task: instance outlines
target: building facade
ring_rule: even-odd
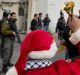
[[[18,30],[25,30],[23,31],[27,30],[27,15],[28,11],[26,10],[29,10],[25,8],[28,7],[28,3],[27,0],[0,0],[0,20],[2,17],[2,15],[4,11],[11,12],[15,12],[17,17],[17,24]]]

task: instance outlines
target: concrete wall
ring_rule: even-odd
[[[25,20],[24,16],[19,16],[18,19],[18,30],[24,30],[25,28]]]
[[[41,13],[39,12],[43,13],[43,18],[47,12],[48,8],[48,0],[37,0],[36,4],[37,2],[36,7],[36,13]]]
[[[35,8],[36,2],[35,0],[29,0],[28,9],[28,16],[27,29],[27,33],[31,32],[30,31],[30,29],[31,21],[35,12]]]

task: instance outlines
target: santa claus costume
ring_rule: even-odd
[[[80,59],[76,59],[75,61],[71,62],[66,62],[65,60],[61,60],[57,61],[54,63],[51,62],[51,57],[52,59],[55,54],[56,54],[57,50],[56,44],[54,40],[51,35],[47,32],[42,30],[38,30],[34,31],[28,34],[24,40],[21,46],[20,56],[17,62],[14,67],[13,67],[5,74],[8,75],[80,75]],[[73,44],[75,44],[80,50],[79,46],[80,44],[79,40],[80,42],[80,35],[77,34],[80,34],[80,30],[76,31],[78,32],[73,33],[73,34],[70,39]]]

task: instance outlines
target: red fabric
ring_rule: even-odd
[[[21,72],[23,72],[24,68],[25,67],[28,54],[30,52],[34,50],[37,51],[45,50],[49,50],[50,48],[50,46],[53,40],[52,36],[47,32],[42,30],[38,30],[34,31],[27,35],[22,44],[21,47],[20,57],[19,57],[18,61],[15,66],[18,72],[18,75],[21,75]]]
[[[80,75],[80,59],[76,59],[75,61],[71,62],[67,62],[64,60],[60,60],[52,64],[51,66],[43,68],[30,70],[24,71],[24,69],[26,62],[27,59],[26,58],[29,52],[33,50],[37,50],[35,51],[40,50],[44,50],[44,49],[48,50],[50,46],[50,45],[52,42],[52,37],[49,35],[46,34],[50,34],[44,31],[42,31],[38,30],[40,31],[35,31],[29,34],[28,35],[23,42],[21,46],[21,52],[20,57],[18,61],[15,66],[18,72],[18,75]],[[80,48],[80,42],[77,47]],[[41,34],[38,34],[39,33]],[[35,36],[36,35],[38,36]]]
[[[74,62],[69,62],[69,63],[64,60],[60,60],[54,63],[49,67],[42,68],[38,69],[40,68],[31,70],[24,71],[19,75],[80,75],[80,59],[77,59],[79,60],[75,60]]]

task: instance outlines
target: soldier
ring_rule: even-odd
[[[7,71],[7,67],[10,66],[14,65],[10,63],[11,56],[13,53],[13,48],[11,47],[14,43],[15,32],[13,31],[12,30],[10,24],[8,22],[8,14],[9,13],[5,12],[4,11],[1,25],[1,30],[0,28],[1,34],[1,41],[2,39],[1,44],[1,48],[3,52],[2,56],[3,62],[3,66],[2,71],[5,72]],[[11,50],[11,48],[12,48],[12,49]]]

